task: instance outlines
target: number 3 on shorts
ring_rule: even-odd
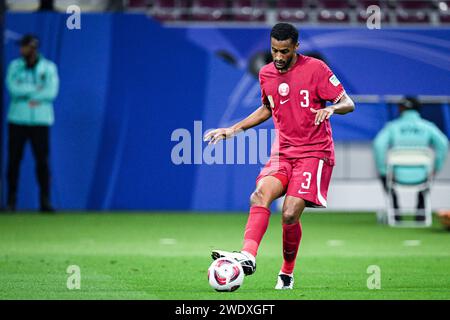
[[[301,184],[301,187],[304,189],[309,189],[310,187],[311,180],[312,174],[309,172],[303,172],[303,176],[306,177],[306,181]]]

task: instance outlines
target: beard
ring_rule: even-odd
[[[293,56],[288,59],[288,60],[284,62],[280,61],[281,62],[282,62],[281,64],[277,64],[275,60],[274,63],[274,64],[277,70],[282,71],[287,70],[291,64],[292,60],[293,60]]]

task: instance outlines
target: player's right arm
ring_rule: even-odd
[[[244,119],[230,127],[226,128],[221,128],[215,129],[207,133],[204,137],[204,142],[209,140],[209,144],[215,144],[221,140],[226,139],[232,137],[240,132],[248,129],[258,125],[264,122],[271,117],[272,113],[269,105],[262,105],[251,114]]]

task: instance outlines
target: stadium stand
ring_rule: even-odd
[[[418,0],[348,0],[344,1],[328,0],[290,0],[272,1],[252,0],[242,1],[174,0],[169,1],[163,0],[127,0],[126,7],[132,10],[148,10],[149,14],[164,22],[173,21],[174,13],[181,10],[187,13],[183,17],[177,16],[176,20],[185,22],[189,21],[200,22],[222,21],[247,22],[274,22],[269,18],[274,15],[278,21],[284,21],[313,24],[324,23],[351,24],[365,23],[367,17],[366,8],[371,5],[380,6],[382,22],[393,24],[429,24],[436,25],[450,23],[449,1],[431,0],[426,1]],[[159,14],[162,8],[168,13],[164,15]]]
[[[267,23],[271,24],[278,21],[307,24],[347,24],[356,25],[365,23],[368,17],[367,8],[372,5],[379,6],[381,15],[381,22],[393,25],[403,24],[414,25],[438,25],[450,23],[450,1],[442,0],[322,0],[239,0],[235,1],[225,0],[135,0],[112,1],[96,0],[71,0],[70,4],[79,5],[83,11],[100,11],[117,10],[117,4],[129,11],[144,11],[158,20],[167,23],[191,22],[200,23],[231,23]],[[39,0],[7,0],[8,10],[25,11],[31,11],[39,9]],[[66,0],[55,0],[55,9],[63,12],[70,2]]]

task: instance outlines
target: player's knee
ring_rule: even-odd
[[[267,198],[266,200],[264,194],[261,190],[257,189],[251,194],[250,198],[250,202],[251,206],[267,206]]]
[[[282,213],[282,222],[285,224],[291,224],[296,223],[299,219],[301,214],[301,210],[300,209],[295,207],[296,206],[287,206],[283,208]]]

